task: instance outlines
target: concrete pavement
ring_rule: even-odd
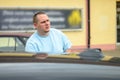
[[[103,51],[102,52],[107,56],[109,56],[120,57],[120,44],[118,45],[117,45],[115,50]]]

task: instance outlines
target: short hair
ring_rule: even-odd
[[[45,12],[41,11],[37,12],[33,15],[33,23],[36,23],[37,21],[37,20],[36,16],[40,14],[47,14]]]

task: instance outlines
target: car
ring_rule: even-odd
[[[0,51],[25,51],[25,45],[27,40],[31,35],[31,33],[25,32],[0,32]]]
[[[27,40],[31,35],[33,33],[15,32],[14,33],[8,32],[0,32],[0,80],[42,80],[120,80],[120,58],[111,57],[109,56],[98,55],[96,54],[101,54],[101,50],[99,49],[88,49],[82,52],[86,55],[79,55],[83,53],[78,54],[71,53],[69,54],[49,55],[46,53],[34,53],[24,52],[24,48]],[[90,56],[93,55],[93,51],[94,52],[94,56]],[[87,55],[88,53],[89,51],[89,55]],[[97,60],[96,58],[97,56]]]
[[[81,61],[80,56],[76,55],[77,56],[69,55],[47,55],[46,53],[32,54],[34,53],[20,53],[22,52],[16,53],[17,52],[11,53],[5,53],[4,51],[3,55],[1,52],[0,57],[0,80],[36,80],[120,80],[120,64],[118,63],[111,63],[108,61],[94,61],[82,60]]]

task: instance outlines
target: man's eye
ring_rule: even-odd
[[[50,21],[48,20],[44,21],[40,22],[42,23],[45,23]]]
[[[45,23],[47,21],[44,21],[40,23]]]
[[[49,22],[49,20],[46,21]]]

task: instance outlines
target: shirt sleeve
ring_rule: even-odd
[[[64,33],[62,33],[63,45],[63,50],[65,51],[69,49],[70,47],[71,49],[72,43],[71,42],[68,38]]]

